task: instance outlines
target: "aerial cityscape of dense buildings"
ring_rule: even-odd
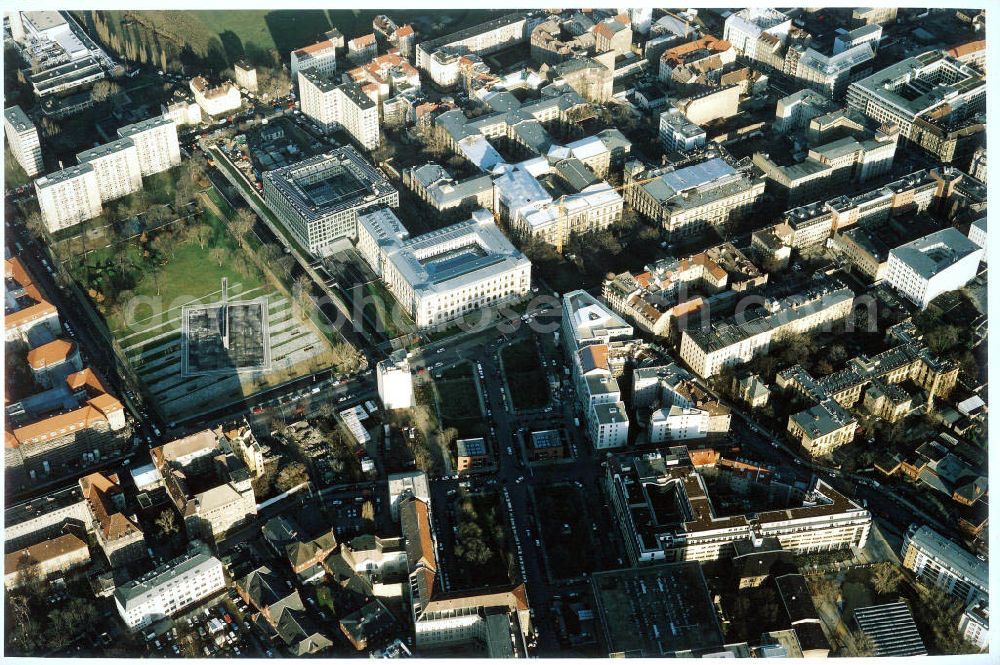
[[[5,7],[5,652],[6,656],[289,658],[847,657],[949,655],[985,660],[990,645],[987,345],[986,9],[945,7],[497,9],[49,10]]]

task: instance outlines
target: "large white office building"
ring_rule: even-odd
[[[43,222],[50,233],[72,226],[102,214],[102,201],[100,187],[96,171],[89,163],[78,164],[36,179],[34,184]]]
[[[377,148],[380,142],[378,105],[361,88],[357,83],[350,81],[339,84],[316,69],[310,69],[298,75],[301,109],[304,115],[316,121],[327,133],[342,127],[359,144],[369,151]]]
[[[932,50],[896,63],[858,81],[851,83],[847,92],[847,104],[878,123],[895,123],[899,128],[901,137],[906,140],[917,140],[922,131],[917,118],[924,118],[936,121],[949,116],[969,116],[986,108],[986,78],[973,67],[947,55],[942,51]]]
[[[608,460],[605,483],[615,521],[621,530],[631,565],[683,561],[711,561],[730,558],[735,554],[734,544],[738,541],[757,541],[767,537],[777,538],[783,548],[799,554],[864,547],[870,532],[872,519],[869,512],[819,479],[803,494],[789,486],[781,486],[767,478],[759,480],[746,476],[735,476],[727,481],[735,492],[745,493],[753,486],[775,497],[777,509],[744,513],[717,514],[702,472],[693,466],[684,446],[640,455],[618,455]]]
[[[961,288],[975,278],[985,250],[955,229],[950,227],[890,250],[885,281],[893,288],[923,309],[935,298],[943,293]]]
[[[116,606],[121,617],[130,631],[138,630],[164,618],[171,616],[224,588],[226,584],[222,562],[210,553],[206,546],[196,542],[185,554],[158,567],[140,578],[127,582],[116,589],[114,595]]]
[[[390,210],[383,208],[358,216],[358,249],[419,329],[437,326],[480,309],[520,298],[531,291],[531,263],[502,233],[495,224],[491,213],[484,209],[475,210],[468,220],[412,238]]]
[[[18,163],[29,177],[34,177],[44,170],[41,148],[37,129],[24,112],[19,106],[13,106],[4,110],[4,125],[7,144]]]
[[[175,121],[163,116],[157,116],[138,123],[125,126],[118,130],[118,137],[129,138],[134,142],[137,152],[141,174],[144,177],[165,171],[181,163],[181,156]]]
[[[102,203],[113,200],[142,189],[142,176],[137,147],[131,138],[121,138],[76,154],[78,163],[92,166],[96,175]]]
[[[265,202],[301,245],[317,256],[330,253],[332,245],[341,238],[354,239],[357,234],[357,215],[360,210],[382,206],[399,206],[398,192],[392,187],[384,174],[370,164],[351,146],[345,146],[263,174],[263,190]]]

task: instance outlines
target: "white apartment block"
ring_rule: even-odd
[[[302,113],[316,121],[327,133],[341,127],[346,131],[363,147],[368,150],[376,149],[380,142],[378,104],[365,94],[357,83],[347,82],[338,85],[332,80],[312,70],[299,73],[300,104]]]
[[[650,415],[648,435],[650,443],[661,443],[667,441],[674,441],[704,438],[708,435],[709,425],[709,411],[697,408],[688,408],[675,405],[669,407],[658,409]]]
[[[413,379],[407,359],[405,349],[395,353],[388,359],[379,362],[376,367],[376,373],[378,392],[385,410],[391,410],[409,408],[414,407]]]
[[[250,92],[256,92],[258,88],[257,72],[255,67],[245,60],[240,60],[233,64],[234,77],[235,83],[240,87]]]
[[[629,421],[623,402],[619,401],[614,403],[599,403],[591,407],[589,422],[589,430],[591,441],[596,449],[607,449],[623,447],[628,443]]]
[[[531,291],[531,264],[497,228],[489,211],[484,209],[474,211],[470,219],[411,239],[392,211],[384,208],[358,216],[358,249],[420,329],[436,326],[477,310],[520,298]]]
[[[756,50],[759,38],[762,34],[766,33],[780,38],[788,34],[792,26],[792,21],[788,16],[774,9],[759,7],[743,9],[732,14],[726,19],[724,28],[723,39],[729,42],[737,52],[750,60],[756,60]]]
[[[123,138],[77,153],[77,161],[81,164],[87,163],[92,166],[97,177],[102,202],[117,199],[142,189],[142,176],[137,149],[132,139]]]
[[[220,116],[237,110],[241,107],[242,101],[239,89],[230,82],[225,81],[214,87],[210,86],[207,80],[199,75],[191,80],[189,85],[196,101],[209,117]]]
[[[99,182],[95,169],[87,163],[66,168],[36,179],[34,184],[43,221],[50,233],[69,227],[98,216],[102,213],[102,200]]]
[[[315,44],[301,48],[291,52],[290,69],[292,80],[301,83],[299,74],[306,71],[311,70],[323,76],[332,76],[336,70],[336,44],[330,40],[325,40]]]
[[[985,250],[955,229],[950,227],[890,250],[885,280],[890,286],[923,309],[935,298],[943,293],[961,288],[975,278]]]
[[[130,631],[136,631],[164,618],[175,614],[224,588],[226,583],[222,562],[210,554],[206,547],[199,544],[183,555],[162,565],[138,579],[123,584],[115,590],[114,597],[119,614]]]
[[[821,289],[805,293],[772,305],[768,313],[754,317],[747,314],[745,321],[713,321],[710,329],[698,328],[684,330],[681,337],[680,352],[681,358],[691,370],[703,378],[712,377],[724,368],[742,364],[767,351],[772,340],[787,334],[808,332],[826,324],[841,320],[849,314],[853,306],[854,293],[845,287],[829,290]]]
[[[988,565],[956,543],[938,533],[929,527],[911,525],[904,536],[901,550],[903,567],[914,572],[918,579],[951,595],[964,605],[971,603],[980,595],[988,595]]]
[[[526,26],[527,18],[524,12],[515,12],[436,39],[419,43],[416,50],[416,66],[427,72],[438,85],[446,86],[450,85],[435,78],[433,55],[450,51],[457,61],[457,53],[469,53],[483,55],[526,41],[528,37]]]
[[[678,109],[672,107],[660,114],[659,137],[665,151],[670,152],[676,151],[687,152],[705,145],[707,138],[705,130],[692,122]]]
[[[120,128],[117,135],[121,138],[130,138],[134,143],[138,154],[140,169],[143,177],[165,171],[180,164],[181,158],[176,125],[171,119],[159,116]]]
[[[959,634],[966,640],[981,650],[985,650],[989,644],[989,605],[986,598],[980,598],[969,605],[960,617],[958,626]]]
[[[18,163],[29,177],[33,177],[41,173],[44,169],[41,147],[37,129],[24,112],[19,106],[13,106],[4,110],[4,125],[7,144]]]

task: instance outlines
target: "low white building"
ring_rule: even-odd
[[[889,256],[886,280],[890,286],[923,309],[935,298],[943,293],[961,288],[976,277],[979,265],[985,250],[953,228],[947,228],[891,250]]]
[[[194,95],[196,101],[208,116],[220,116],[239,109],[242,103],[241,96],[238,88],[227,80],[212,88],[204,77],[196,76],[190,82],[190,88]]]
[[[116,589],[114,595],[116,606],[122,619],[130,631],[141,629],[159,620],[173,615],[224,588],[226,583],[222,562],[210,553],[207,547],[196,541],[187,553],[158,567],[140,578],[127,582]]]
[[[407,359],[405,350],[400,350],[385,360],[378,362],[376,369],[376,375],[379,395],[386,410],[410,408],[414,406],[413,379]]]
[[[477,310],[519,298],[531,291],[531,264],[497,228],[489,211],[484,209],[475,210],[467,220],[411,239],[393,212],[385,207],[357,217],[358,249],[419,328],[426,328],[442,324]]]
[[[665,151],[670,152],[676,151],[687,152],[705,145],[707,138],[705,130],[692,122],[678,109],[672,107],[660,114],[659,137]]]
[[[256,68],[246,60],[242,59],[234,63],[233,67],[235,83],[240,87],[250,92],[256,92],[258,88],[257,73]]]
[[[400,503],[410,497],[421,500],[429,505],[430,501],[430,493],[428,480],[426,474],[422,471],[410,471],[388,475],[388,491],[390,499],[390,510],[393,520],[398,522],[400,518]]]
[[[706,437],[708,433],[709,411],[697,408],[689,408],[673,405],[672,406],[655,410],[650,417],[649,426],[649,443],[661,443],[667,441],[697,439]]]
[[[987,238],[987,218],[985,217],[973,222],[970,226],[968,235],[969,239],[979,247],[984,249],[984,253],[982,257],[983,262],[987,262],[987,256],[985,253]]]
[[[981,650],[985,650],[989,644],[989,606],[987,598],[978,598],[969,605],[960,617],[958,626],[959,634],[966,640]]]

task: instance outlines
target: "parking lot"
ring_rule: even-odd
[[[259,657],[264,656],[273,657],[273,651],[261,648],[255,636],[250,634],[248,609],[231,588],[228,596],[220,594],[193,610],[173,619],[171,626],[158,635],[151,627],[144,633],[151,657]]]

